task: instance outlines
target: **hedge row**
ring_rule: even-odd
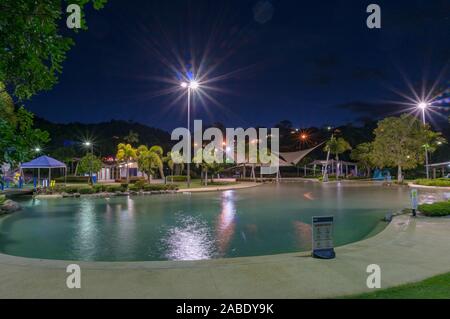
[[[135,185],[131,185],[129,188],[130,191],[156,191],[173,190],[177,190],[178,188],[178,186],[177,185],[167,184],[166,185],[162,184],[149,184],[141,185],[133,184]]]
[[[89,176],[67,176],[67,183],[88,183],[89,181]],[[58,183],[64,183],[65,179],[65,177],[58,177],[53,179]]]
[[[430,204],[425,204],[419,205],[418,210],[422,213],[427,216],[434,216],[432,217],[441,216],[445,216],[450,215],[450,201],[446,201],[442,202],[437,202]]]
[[[128,190],[133,191],[155,191],[174,190],[178,189],[177,185],[151,184],[144,184],[138,183],[129,185],[128,184],[114,185],[109,185],[97,184],[93,186],[86,185],[74,186],[57,186],[53,188],[47,188],[45,191],[46,194],[55,194],[64,193],[73,194],[77,193],[82,194],[92,194],[104,192],[114,193],[117,192],[124,192]]]
[[[427,186],[447,187],[450,187],[450,179],[444,178],[440,178],[438,179],[419,179],[415,181],[415,184]]]

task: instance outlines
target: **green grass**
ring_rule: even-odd
[[[415,182],[415,184],[426,186],[448,187],[450,187],[450,179],[444,178],[439,178],[437,179],[417,179]]]
[[[239,183],[237,182],[214,182],[208,181],[208,185],[206,186],[202,183],[204,182],[198,179],[193,179],[195,180],[191,180],[191,183],[190,188],[196,188],[211,187],[224,186],[235,185]],[[187,184],[185,183],[176,183],[178,187],[183,189],[187,188]]]
[[[439,275],[419,282],[407,284],[391,288],[379,290],[373,292],[350,296],[346,296],[345,298],[352,299],[450,299],[450,273]]]
[[[418,210],[423,214],[427,216],[437,217],[450,215],[450,201],[444,201],[442,202],[437,202],[430,204],[425,204],[419,205]]]

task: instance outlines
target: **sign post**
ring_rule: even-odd
[[[416,217],[416,211],[418,207],[418,193],[417,189],[412,189],[411,192],[411,198],[412,212],[412,216],[415,217]]]
[[[312,253],[314,258],[329,259],[335,258],[335,252],[333,246],[333,232],[334,216],[316,216],[312,218],[312,235],[313,251]]]

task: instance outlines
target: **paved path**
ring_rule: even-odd
[[[213,298],[318,298],[338,296],[366,291],[366,268],[368,264],[376,263],[382,267],[382,288],[419,280],[438,274],[450,271],[450,219],[412,218],[404,215],[398,217],[382,232],[376,236],[363,241],[337,248],[337,258],[333,260],[323,260],[313,259],[300,253],[255,257],[189,262],[182,262],[78,263],[82,269],[82,288],[69,290],[65,284],[67,275],[64,269],[69,262],[31,259],[0,255],[0,298]]]

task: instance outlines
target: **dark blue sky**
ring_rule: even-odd
[[[126,1],[110,0],[105,8],[98,12],[88,10],[87,19],[89,30],[75,35],[76,46],[70,51],[58,84],[51,91],[42,93],[26,103],[27,107],[40,116],[56,122],[96,122],[114,119],[132,120],[169,130],[185,123],[186,114],[185,99],[175,102],[177,94],[159,95],[174,86],[164,80],[176,80],[176,75],[169,67],[178,65],[177,57],[184,61],[197,63],[201,60],[206,70],[212,70],[209,78],[227,75],[224,79],[212,83],[215,89],[205,90],[219,105],[209,100],[195,102],[195,117],[209,123],[219,121],[228,126],[271,126],[283,119],[288,119],[299,127],[326,124],[340,124],[355,120],[362,116],[376,116],[389,113],[396,109],[386,100],[406,101],[391,91],[392,87],[408,93],[403,75],[417,86],[427,73],[429,87],[450,60],[450,0],[364,1],[360,0],[312,1],[284,0],[261,1],[233,0],[161,0],[157,1],[141,0]],[[382,30],[371,30],[366,27],[366,8],[369,3],[380,4],[382,12]],[[449,77],[446,71],[441,82],[448,85]]]

